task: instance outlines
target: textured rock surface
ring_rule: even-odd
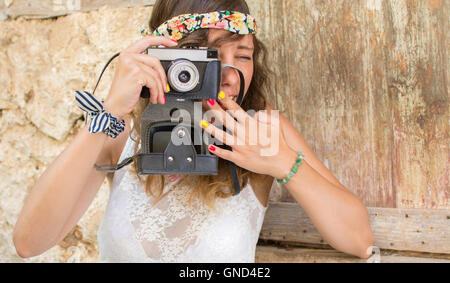
[[[81,118],[82,114],[73,102],[73,90],[78,89],[92,90],[105,63],[111,56],[140,39],[139,29],[147,22],[151,12],[151,7],[123,8],[106,8],[86,13],[77,13],[56,19],[38,20],[26,20],[20,17],[16,20],[0,21],[0,133],[0,175],[0,261],[13,262],[37,262],[41,261],[62,262],[85,262],[96,261],[98,256],[96,234],[109,194],[106,182],[91,206],[79,223],[63,242],[40,256],[25,260],[17,256],[12,241],[12,231],[27,192],[45,169],[67,145],[82,126]],[[114,69],[114,62],[104,75],[96,95],[105,97],[111,81]]]

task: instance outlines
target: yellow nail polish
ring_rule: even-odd
[[[169,84],[167,82],[167,92],[170,92],[171,90]]]
[[[204,128],[207,128],[209,125],[209,123],[203,120],[202,121],[201,123]]]
[[[226,96],[224,92],[222,90],[219,94],[219,98],[222,99],[224,99]]]

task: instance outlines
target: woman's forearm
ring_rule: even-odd
[[[25,201],[24,206],[15,225],[14,232],[14,243],[19,253],[26,257],[38,254],[46,250],[55,244],[56,239],[67,221],[72,214],[75,207],[89,179],[96,175],[94,165],[106,141],[107,137],[104,133],[94,134],[90,134],[86,126],[75,138],[71,143],[46,170],[31,190]],[[98,173],[99,175],[94,178],[96,183],[101,183],[101,179],[104,174]]]
[[[310,218],[312,222],[324,239],[329,244],[337,250],[363,258],[367,258],[366,249],[373,245],[373,235],[371,229],[367,210],[362,202],[354,195],[350,192],[341,189],[332,184],[307,163],[304,159],[302,164],[299,168],[297,173],[284,186],[302,207]]]

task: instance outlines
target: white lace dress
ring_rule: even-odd
[[[177,176],[172,176],[166,182],[164,189],[165,196],[153,206],[151,198],[145,192],[144,186],[140,183],[135,173],[129,172],[129,167],[125,167],[115,173],[108,204],[98,232],[99,254],[100,262],[255,262],[255,250],[266,210],[256,197],[250,184],[243,188],[240,194],[226,199],[217,199],[215,212],[200,200],[195,200],[190,207],[188,201],[191,189],[188,185],[170,189],[181,179],[175,180]],[[134,141],[129,138],[121,155],[120,161],[134,153]]]

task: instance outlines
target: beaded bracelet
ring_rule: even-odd
[[[302,163],[304,156],[302,152],[298,151],[297,152],[298,157],[291,171],[287,176],[286,178],[282,179],[277,179],[277,182],[280,184],[285,184],[296,174],[299,167]]]
[[[90,116],[89,132],[94,133],[103,132],[112,138],[116,138],[120,133],[124,131],[125,127],[125,121],[123,120],[119,121],[116,117],[105,111],[103,107],[102,102],[98,101],[93,95],[88,92],[84,91],[76,91],[75,99],[76,99],[78,106]]]

